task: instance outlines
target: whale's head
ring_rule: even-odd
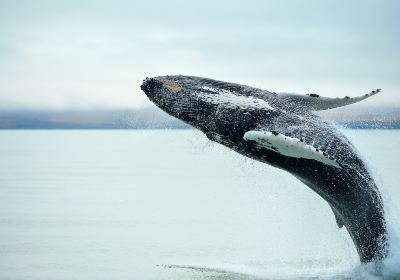
[[[260,120],[264,122],[276,115],[277,110],[261,95],[265,94],[256,89],[245,86],[202,78],[189,76],[162,76],[153,78],[146,78],[141,87],[150,100],[167,113],[181,120],[202,131],[211,139],[217,141],[222,137],[238,137],[237,141],[242,137],[245,132],[256,127]],[[235,139],[228,139],[231,141]]]

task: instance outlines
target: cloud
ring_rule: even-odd
[[[310,1],[307,6],[301,1],[250,1],[245,4],[241,1],[149,1],[9,1],[0,12],[0,107],[24,106],[29,107],[141,107],[150,105],[139,89],[142,79],[148,76],[171,74],[184,74],[197,75],[248,84],[276,91],[307,92],[313,91],[328,96],[358,95],[377,87],[385,89],[379,100],[365,102],[400,103],[399,59],[400,39],[399,31],[400,21],[395,13],[399,5],[394,1],[354,1],[350,3],[338,1]]]

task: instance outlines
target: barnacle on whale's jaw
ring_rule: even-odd
[[[159,94],[177,93],[182,90],[182,87],[176,82],[172,80],[170,80],[164,77],[156,77],[154,78],[146,78],[143,82],[141,86],[141,88],[149,98],[152,98]]]

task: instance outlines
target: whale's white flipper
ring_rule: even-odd
[[[352,97],[346,96],[342,98],[337,98],[323,97],[317,94],[313,94],[302,95],[290,93],[278,93],[278,98],[286,99],[290,102],[294,102],[309,108],[311,110],[315,110],[315,111],[331,109],[348,105],[361,101],[378,93],[382,90],[380,89],[376,89],[367,94],[360,96],[356,97]]]
[[[285,156],[289,157],[309,159],[318,161],[325,164],[333,166],[337,168],[341,168],[341,167],[336,160],[320,150],[317,149],[310,145],[304,143],[301,139],[289,137],[282,134],[276,132],[262,131],[249,131],[244,134],[243,139],[247,141],[254,141],[259,147],[268,149]]]

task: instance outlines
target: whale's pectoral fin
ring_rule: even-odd
[[[329,165],[337,168],[341,168],[338,162],[331,156],[320,150],[316,148],[311,145],[306,144],[303,139],[293,138],[274,131],[249,131],[244,134],[243,139],[247,141],[250,141],[260,148],[264,148],[275,152],[287,157],[314,160],[326,165]]]
[[[329,204],[334,214],[336,221],[336,223],[339,228],[342,228],[344,225],[343,221],[340,215],[335,209],[332,205]]]
[[[305,95],[294,94],[290,93],[278,93],[279,98],[286,99],[290,102],[298,103],[300,105],[307,107],[311,110],[315,110],[315,111],[331,109],[348,105],[361,101],[378,93],[382,90],[380,89],[376,89],[367,94],[360,96],[356,97],[352,97],[346,96],[342,98],[337,98],[323,97],[319,95],[313,93]]]

